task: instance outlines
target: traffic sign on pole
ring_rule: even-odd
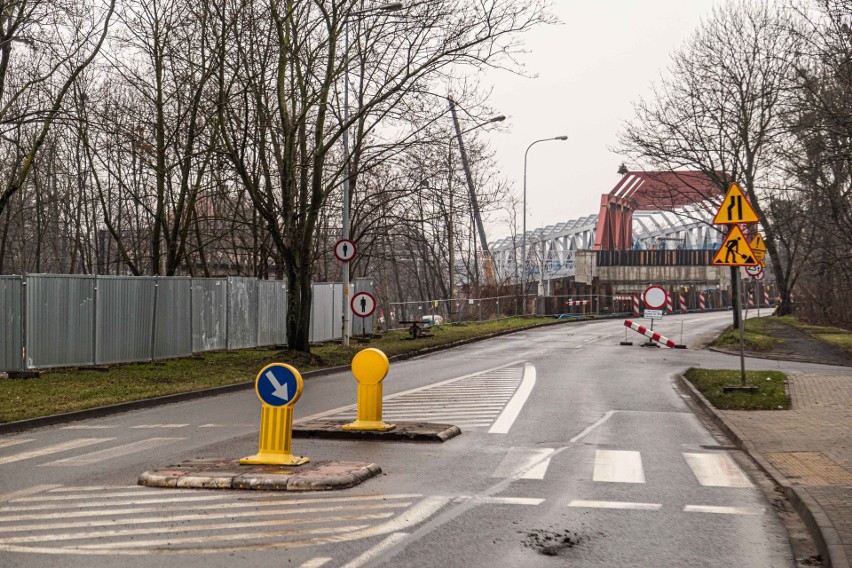
[[[661,309],[665,306],[667,295],[665,289],[657,285],[650,286],[644,291],[642,299],[646,307],[654,310]]]
[[[744,194],[742,190],[737,183],[732,183],[728,190],[722,203],[714,218],[713,224],[725,224],[758,223],[759,221],[757,215]]]
[[[356,252],[356,248],[353,242],[347,239],[341,239],[335,244],[334,251],[335,256],[342,262],[350,262],[354,257]]]
[[[713,266],[754,266],[759,264],[745,237],[739,227],[735,226],[731,228],[721,247],[717,252],[712,261]]]
[[[351,309],[354,314],[362,318],[369,317],[375,311],[377,303],[373,295],[364,291],[354,294],[351,301]]]
[[[264,367],[257,375],[255,385],[256,393],[262,404],[258,454],[240,459],[240,464],[284,465],[297,466],[310,461],[307,457],[295,456],[291,453],[292,439],[293,405],[300,397],[304,383],[299,372],[292,366],[281,363],[273,363]]]

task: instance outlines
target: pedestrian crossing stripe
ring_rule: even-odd
[[[732,227],[722,245],[713,258],[711,263],[715,266],[755,266],[760,265],[748,242],[738,226]]]

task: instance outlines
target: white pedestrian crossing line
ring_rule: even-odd
[[[632,451],[598,450],[596,452],[593,477],[593,481],[624,483],[645,483],[645,479],[640,452]]]
[[[230,492],[177,492],[183,495],[163,497],[163,490],[131,487],[59,487],[47,485],[7,495],[9,501],[0,510],[0,551],[58,554],[148,554],[152,552],[205,553],[320,545],[327,542],[340,542],[391,533],[420,520],[423,514],[430,514],[448,501],[440,498],[440,506],[418,494],[388,494],[309,497],[305,495],[274,497],[261,493],[243,492],[238,496]]]
[[[504,366],[389,395],[383,398],[382,419],[393,421],[413,421],[447,423],[470,429],[482,429],[499,425],[498,431],[510,427],[523,405],[534,383],[534,368],[530,365],[532,376],[531,381],[520,362],[515,362]],[[349,405],[295,420],[296,425],[318,419],[351,420],[355,414],[356,405]]]
[[[146,424],[144,425],[138,425],[129,427],[132,429],[158,429],[177,428],[181,428],[189,426],[189,424]]]
[[[44,456],[106,442],[114,440],[116,438],[82,438],[51,445],[21,453],[3,457],[0,457],[0,465],[11,463]]]
[[[34,441],[34,439],[22,439],[14,439],[0,440],[0,449],[3,448],[30,442]]]
[[[77,456],[54,461],[46,464],[40,464],[43,466],[83,466],[98,462],[123,456],[153,448],[185,439],[186,438],[152,438],[144,440],[138,441],[106,449]]]
[[[684,457],[699,482],[702,486],[747,488],[752,486],[751,482],[734,462],[729,455],[720,453],[683,453]]]
[[[758,509],[745,507],[731,506],[708,506],[688,505],[683,508],[684,512],[693,512],[717,514],[751,515],[762,515],[765,511],[762,509]]]
[[[579,500],[572,500],[568,505],[569,507],[582,508],[614,509],[631,510],[639,510],[656,511],[662,509],[662,504],[656,503],[627,502],[607,501]]]

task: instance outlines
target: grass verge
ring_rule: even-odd
[[[436,326],[429,330],[430,336],[411,341],[405,331],[388,332],[382,337],[361,345],[355,337],[347,349],[336,343],[317,346],[308,354],[277,348],[262,348],[223,352],[212,352],[188,358],[114,366],[104,370],[51,369],[35,379],[0,379],[0,423],[39,417],[227,385],[253,381],[261,368],[272,362],[283,362],[293,365],[302,373],[318,369],[349,365],[354,355],[364,347],[375,347],[390,357],[432,347],[437,347],[505,331],[516,330],[555,321],[551,318],[519,317],[484,322]]]
[[[739,370],[718,370],[689,368],[684,375],[708,400],[716,408],[722,410],[777,410],[789,408],[789,400],[787,396],[785,387],[786,375],[778,371],[746,371],[746,385],[758,387],[755,392],[724,392],[723,387],[730,385],[739,385],[741,381],[741,375]]]
[[[783,341],[772,336],[768,329],[768,318],[752,318],[745,321],[745,326],[743,336],[743,341],[745,349],[753,351],[769,351]],[[740,342],[738,329],[729,328],[713,341],[711,345],[719,347],[739,347]]]
[[[852,331],[834,327],[812,325],[800,321],[796,318],[792,316],[784,316],[775,319],[781,322],[801,330],[807,333],[815,339],[833,345],[842,349],[848,353],[852,354]]]

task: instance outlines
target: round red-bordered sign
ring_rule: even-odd
[[[352,296],[350,304],[353,313],[358,316],[364,318],[368,317],[373,314],[376,308],[376,301],[372,294],[365,292],[359,292]]]
[[[342,262],[349,262],[354,258],[356,251],[355,243],[347,239],[341,239],[335,244],[334,251],[335,256]]]
[[[643,293],[643,302],[647,308],[654,309],[661,309],[666,305],[667,293],[661,286],[653,285],[647,288]]]

